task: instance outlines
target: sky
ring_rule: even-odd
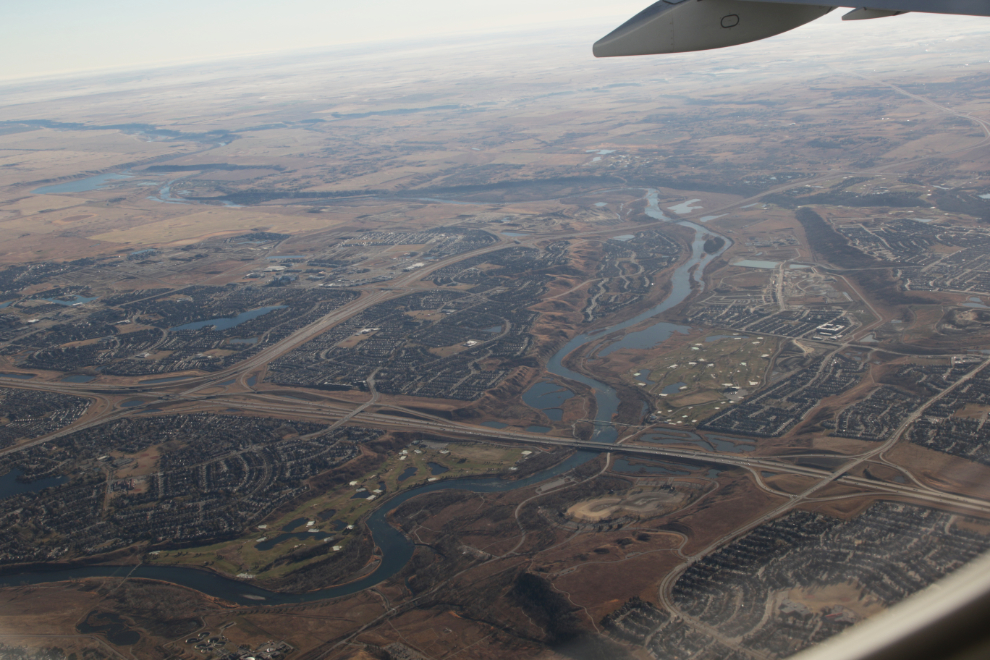
[[[6,0],[0,10],[0,82],[63,76],[83,72],[145,69],[158,66],[202,62],[253,55],[339,47],[359,43],[437,40],[495,32],[518,33],[552,27],[574,32],[574,39],[586,44],[589,56],[592,43],[650,4],[650,0],[363,0],[170,0],[167,4],[125,0]],[[861,45],[929,34],[955,35],[978,33],[984,37],[990,32],[990,18],[923,14],[838,25],[845,10],[841,9],[800,29],[827,53],[852,55]],[[768,40],[758,48],[775,49]]]
[[[76,72],[200,61],[244,55],[336,46],[344,44],[426,38],[579,22],[601,19],[605,33],[649,4],[650,0],[375,0],[173,0],[163,4],[128,0],[8,0],[0,11],[0,80],[41,77]]]

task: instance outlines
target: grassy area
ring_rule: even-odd
[[[728,393],[730,384],[741,392],[752,391],[762,385],[767,368],[779,342],[776,337],[710,333],[696,338],[664,353],[651,361],[645,369],[633,372],[630,376],[633,383],[647,391],[653,396],[659,416],[674,423],[690,425],[732,404],[732,400],[739,397]]]
[[[277,578],[323,558],[319,556],[262,570],[284,555],[326,543],[344,548],[354,533],[345,527],[354,525],[378,507],[386,496],[436,479],[504,472],[523,457],[521,448],[507,448],[479,445],[431,445],[413,445],[385,459],[378,467],[347,485],[312,497],[289,512],[267,520],[261,525],[253,527],[238,539],[217,544],[188,549],[165,551],[149,556],[148,560],[151,564],[208,567],[232,575],[248,573],[259,579]],[[272,539],[284,533],[284,527],[302,519],[302,523],[292,529],[290,533],[299,533],[300,537],[289,537],[267,550],[258,549],[262,539]],[[309,534],[310,528],[331,534],[328,540],[318,538],[319,534]]]

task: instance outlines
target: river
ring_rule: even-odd
[[[299,603],[350,595],[380,583],[401,571],[412,557],[415,546],[403,533],[388,523],[387,515],[413,497],[426,493],[449,489],[457,489],[480,493],[497,492],[526,487],[564,473],[592,459],[598,453],[579,451],[560,464],[526,478],[510,481],[489,477],[475,477],[437,481],[397,494],[369,516],[367,523],[375,542],[382,552],[382,561],[370,574],[353,582],[321,590],[300,594],[270,592],[244,582],[194,568],[171,566],[142,565],[135,568],[115,566],[84,567],[59,570],[41,570],[0,576],[0,585],[31,584],[89,577],[124,576],[162,580],[186,586],[212,596],[243,604],[280,604]],[[677,221],[680,225],[695,230],[691,255],[672,275],[670,293],[661,303],[624,322],[597,332],[580,334],[551,356],[547,370],[561,377],[583,383],[594,391],[597,407],[596,420],[606,424],[597,424],[591,440],[614,444],[618,432],[609,424],[618,410],[619,398],[614,389],[592,378],[570,370],[562,365],[567,355],[588,343],[598,341],[607,333],[621,331],[658,315],[684,301],[691,292],[693,284],[703,286],[702,267],[725,251],[732,243],[727,238],[722,248],[713,255],[707,255],[703,248],[706,235],[719,235],[709,229],[687,221]],[[629,334],[604,349],[602,354],[624,347],[646,348],[656,345],[676,331],[687,331],[684,327],[658,321],[644,329]],[[672,222],[659,208],[657,190],[647,190],[647,215],[661,221]]]
[[[617,412],[620,401],[614,389],[599,381],[571,370],[563,365],[565,357],[585,345],[599,340],[605,335],[630,328],[659,315],[684,301],[692,291],[692,283],[699,288],[704,286],[702,276],[704,267],[731,246],[732,242],[727,237],[722,248],[710,256],[704,252],[705,235],[719,236],[716,232],[688,221],[677,221],[679,225],[692,229],[695,233],[691,246],[691,256],[673,272],[670,280],[671,290],[667,297],[657,305],[624,322],[617,324],[606,329],[578,335],[570,341],[550,358],[547,368],[550,372],[567,379],[583,383],[594,391],[597,406],[595,430],[591,439],[598,442],[614,443],[617,438],[617,430],[610,424]],[[604,356],[620,348],[650,348],[665,340],[674,332],[687,332],[690,328],[664,322],[657,322],[644,329],[629,334],[601,350],[600,355]],[[647,203],[646,214],[656,220],[672,222],[659,207],[657,190],[647,190]]]

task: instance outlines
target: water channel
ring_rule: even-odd
[[[595,457],[597,452],[578,451],[560,464],[525,478],[513,481],[490,477],[471,477],[436,481],[398,494],[369,516],[367,524],[382,554],[381,561],[370,574],[347,584],[300,594],[271,592],[244,582],[189,567],[143,565],[136,567],[90,566],[62,569],[35,570],[18,574],[0,575],[0,585],[32,584],[90,577],[123,576],[161,580],[185,586],[215,597],[242,604],[276,604],[299,603],[350,595],[380,583],[401,571],[412,557],[415,547],[405,534],[388,523],[388,515],[410,499],[422,494],[441,490],[458,489],[478,493],[502,492],[526,487],[565,473]],[[635,326],[683,302],[691,292],[692,285],[703,286],[701,275],[704,265],[716,258],[732,244],[729,238],[718,252],[710,256],[704,252],[705,237],[718,234],[686,220],[677,223],[695,231],[690,258],[675,270],[671,279],[671,292],[661,303],[624,322],[606,329],[611,333]],[[618,432],[609,424],[618,410],[619,399],[615,391],[605,384],[563,366],[563,359],[575,350],[602,337],[600,332],[581,334],[570,341],[550,358],[548,370],[560,377],[585,384],[594,391],[597,407],[596,420],[606,424],[597,424],[591,440],[604,443],[615,443]],[[605,349],[612,350],[616,347],[652,347],[684,327],[658,321],[649,327],[632,333]],[[647,190],[647,215],[661,221],[672,222],[659,208],[657,190]]]

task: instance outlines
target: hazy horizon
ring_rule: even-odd
[[[583,0],[545,0],[537,6],[517,0],[507,0],[494,5],[466,5],[448,0],[437,0],[411,5],[391,0],[380,0],[358,6],[302,0],[283,1],[274,12],[270,4],[258,2],[236,3],[225,0],[204,5],[186,0],[173,1],[164,15],[158,7],[105,0],[80,5],[60,0],[18,5],[5,9],[6,19],[0,29],[0,80],[7,81],[85,72],[158,66],[360,44],[383,43],[495,33],[514,28],[529,29],[599,19],[607,30],[646,6],[635,0],[604,4]]]
[[[443,0],[412,8],[389,0],[360,7],[318,8],[309,0],[295,0],[272,16],[260,2],[238,8],[234,22],[220,22],[231,3],[215,3],[194,18],[181,19],[194,6],[186,0],[173,4],[167,18],[156,17],[150,8],[126,6],[113,0],[100,0],[83,8],[60,1],[13,7],[0,30],[0,83],[7,84],[232,61],[375,47],[394,48],[455,45],[459,42],[517,34],[522,37],[540,32],[569,34],[574,47],[585,51],[591,61],[591,43],[649,4],[644,0],[605,5],[584,0],[568,7],[560,0],[548,0],[533,11],[516,0],[493,7],[471,7],[471,14]],[[840,55],[856,46],[898,45],[906,38],[941,38],[990,30],[990,22],[970,17],[912,14],[894,19],[841,23],[842,7],[793,33],[815,38],[809,43],[800,43],[785,35],[731,50],[741,56],[778,51],[777,46],[790,43],[798,51],[809,45],[827,55]],[[308,17],[303,25],[288,25],[299,16]],[[713,58],[726,51],[708,51],[704,57]],[[676,57],[666,56],[657,61],[678,62]]]

